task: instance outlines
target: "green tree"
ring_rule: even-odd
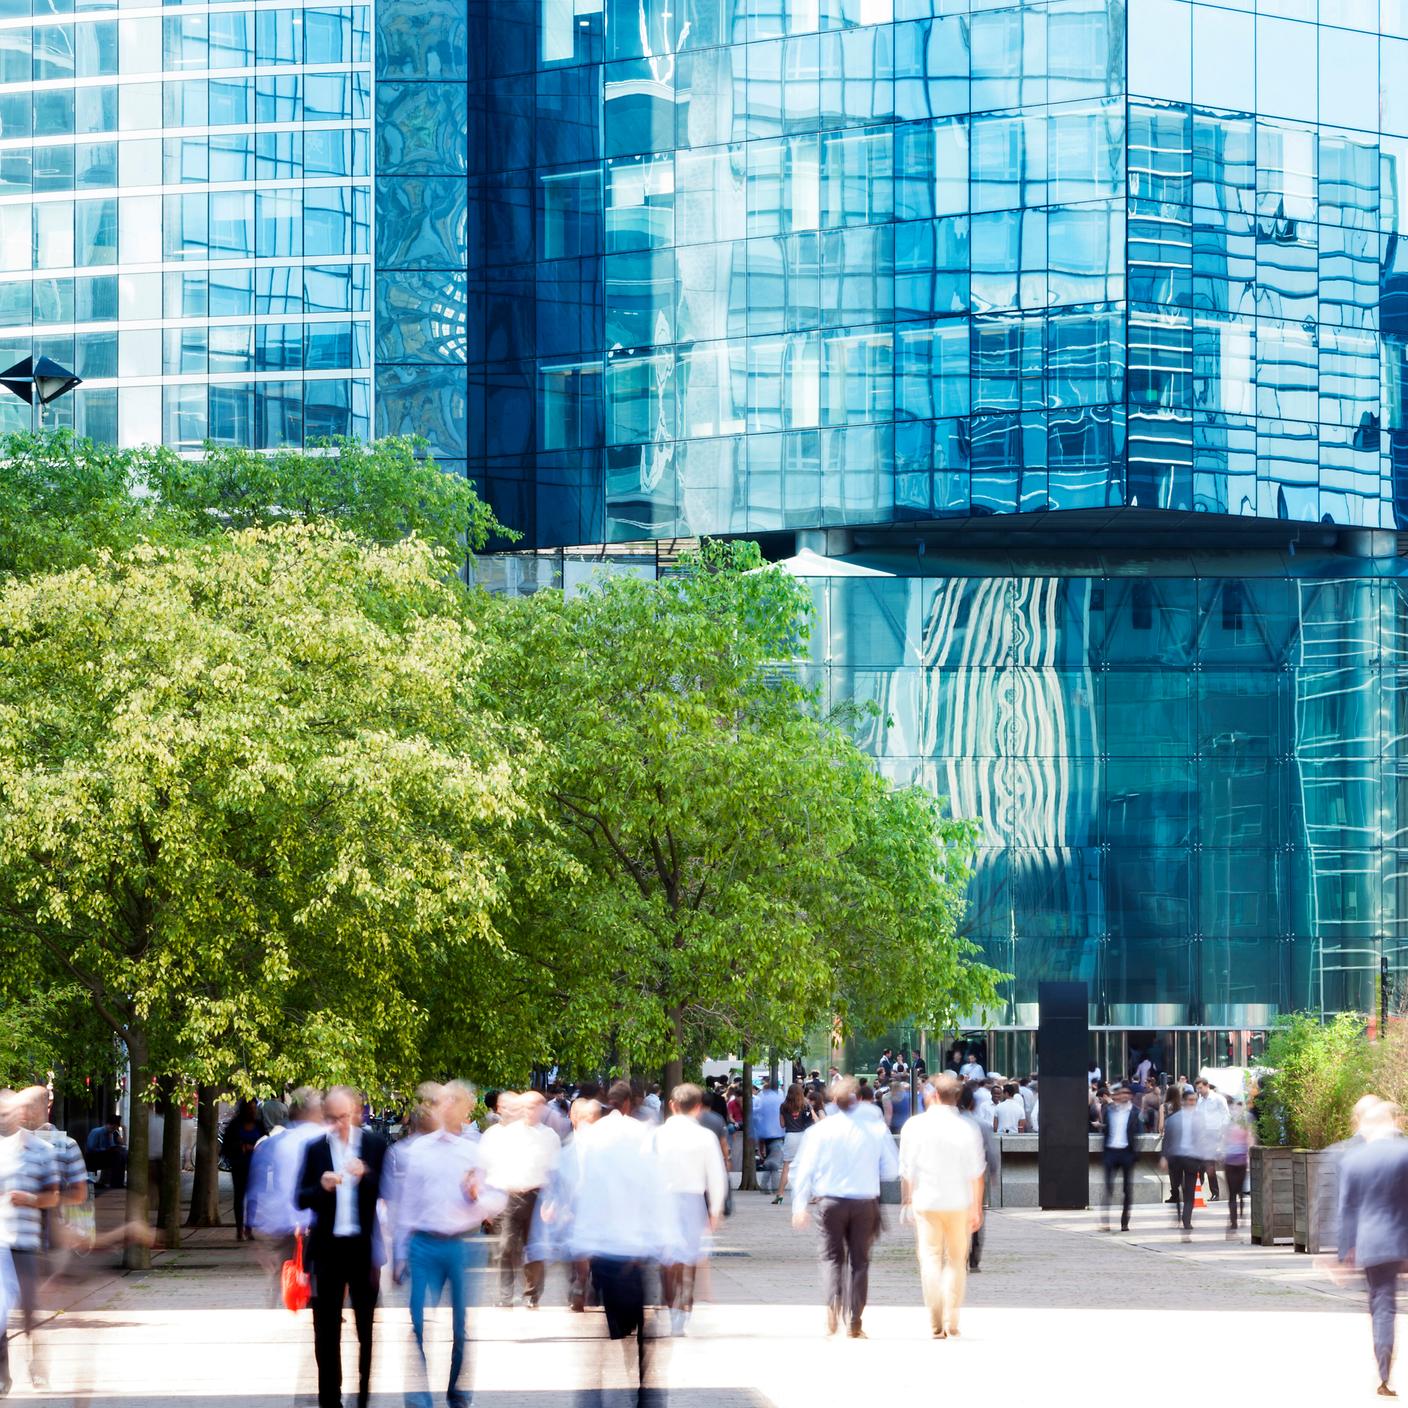
[[[335,521],[370,542],[386,544],[414,535],[456,557],[482,547],[491,533],[510,536],[463,477],[446,474],[431,460],[416,457],[420,443],[404,436],[366,443],[343,439],[312,450],[281,450],[272,454],[210,445],[202,456],[187,460],[162,447],[117,448],[60,432],[17,432],[0,438],[0,577],[60,570],[85,562],[104,549],[119,551],[144,540],[168,545],[205,540],[224,531],[287,522]]]
[[[1372,1085],[1376,1053],[1367,1039],[1363,1015],[1343,1012],[1324,1022],[1316,1014],[1296,1013],[1280,1016],[1268,1042],[1261,1062],[1271,1070],[1257,1104],[1258,1137],[1264,1144],[1282,1144],[1319,1149],[1348,1136],[1353,1105]]]
[[[130,1056],[133,1100],[129,1216],[145,1216],[149,1080],[168,1073],[223,1086],[314,1075],[369,1081],[412,1074],[429,1019],[424,972],[436,973],[442,1005],[492,997],[499,940],[491,917],[506,901],[502,838],[523,809],[525,777],[535,758],[531,736],[501,725],[475,701],[483,648],[444,556],[418,540],[378,548],[325,524],[225,532],[200,546],[141,546],[64,572],[13,582],[0,593],[0,941],[12,962],[45,961],[83,991]]]
[[[832,1018],[870,1031],[907,1017],[938,1026],[994,997],[994,976],[955,934],[975,835],[972,825],[944,818],[934,800],[916,789],[892,790],[843,729],[826,720],[796,666],[806,645],[811,609],[807,589],[780,569],[764,569],[753,545],[710,544],[662,582],[612,577],[571,598],[546,592],[503,609],[484,680],[497,707],[545,740],[536,780],[561,855],[516,878],[514,914],[503,925],[508,945],[550,1019],[543,1028],[545,1046],[590,1065],[618,1059],[678,1076],[684,1062],[712,1051],[799,1045],[809,1024]]]

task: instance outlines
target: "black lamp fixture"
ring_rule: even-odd
[[[38,404],[40,429],[43,429],[43,408],[80,385],[83,379],[46,355],[37,358],[29,357],[0,373],[0,385],[31,405]]]

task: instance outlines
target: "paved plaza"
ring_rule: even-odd
[[[1145,1384],[1150,1402],[1170,1395],[1233,1403],[1334,1404],[1369,1400],[1377,1383],[1358,1286],[1338,1288],[1303,1255],[1224,1240],[1222,1205],[1201,1213],[1193,1242],[1182,1244],[1163,1208],[1137,1208],[1131,1235],[1101,1234],[1096,1213],[993,1212],[982,1274],[972,1278],[960,1339],[930,1341],[908,1232],[893,1209],[873,1267],[866,1342],[825,1339],[812,1234],[792,1231],[787,1211],[755,1195],[740,1195],[712,1266],[708,1304],[699,1306],[688,1337],[661,1344],[672,1404],[798,1408],[877,1401],[1006,1405],[1103,1401],[1111,1384]],[[269,1288],[251,1252],[226,1228],[195,1233],[178,1253],[159,1253],[150,1273],[96,1273],[44,1327],[49,1388],[37,1394],[26,1380],[23,1349],[17,1355],[16,1400],[48,1404],[133,1405],[285,1404],[314,1391],[310,1316],[268,1308]],[[553,1270],[541,1311],[482,1309],[472,1315],[474,1398],[481,1408],[538,1408],[570,1402],[585,1365],[597,1361],[601,1314],[572,1315],[565,1307],[563,1275]],[[409,1338],[404,1291],[392,1288],[379,1309],[374,1408],[402,1404]],[[443,1364],[448,1342],[441,1322],[432,1363]],[[344,1346],[349,1373],[353,1348],[349,1324]]]

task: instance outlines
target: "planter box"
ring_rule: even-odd
[[[1335,1249],[1337,1236],[1338,1184],[1338,1158],[1328,1151],[1296,1150],[1293,1154],[1293,1236],[1296,1251],[1314,1254]]]
[[[1250,1153],[1251,1197],[1251,1241],[1263,1245],[1290,1243],[1294,1240],[1294,1152],[1291,1148],[1253,1146]]]

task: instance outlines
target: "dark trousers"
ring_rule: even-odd
[[[1229,1218],[1229,1228],[1236,1229],[1239,1223],[1240,1210],[1239,1205],[1247,1173],[1247,1165],[1229,1163],[1223,1166],[1226,1181]]]
[[[868,1296],[868,1277],[871,1249],[879,1228],[879,1207],[877,1198],[823,1198],[818,1205],[817,1219],[821,1237],[824,1291],[828,1307],[847,1320],[852,1329],[859,1329]]]
[[[971,1234],[969,1249],[968,1267],[970,1271],[978,1270],[980,1266],[983,1239],[986,1223]]]
[[[233,1193],[233,1212],[238,1236],[245,1228],[245,1207],[251,1160],[247,1158],[229,1159]]]
[[[378,1278],[366,1244],[361,1238],[334,1238],[321,1248],[313,1269],[313,1292],[312,1307],[320,1408],[341,1408],[342,1369],[341,1364],[342,1310],[345,1298],[351,1301],[359,1346],[359,1406],[365,1408],[369,1392],[373,1341],[373,1317],[378,1294]]]
[[[34,1329],[38,1306],[38,1290],[42,1276],[41,1253],[37,1251],[23,1251],[16,1249],[11,1254],[18,1289],[23,1331],[28,1340],[31,1366],[35,1371],[39,1368]],[[6,1327],[0,1322],[0,1390],[10,1383],[9,1348]]]
[[[1120,1150],[1106,1150],[1104,1158],[1104,1182],[1105,1198],[1103,1214],[1107,1224],[1113,1193],[1114,1181],[1117,1170],[1121,1173],[1123,1181],[1122,1194],[1121,1229],[1127,1230],[1130,1222],[1134,1174],[1137,1163],[1137,1151],[1131,1148]]]
[[[1205,1162],[1200,1165],[1198,1172],[1207,1179],[1209,1194],[1211,1198],[1218,1198],[1220,1193],[1217,1175],[1217,1166],[1215,1162]]]
[[[649,1264],[614,1256],[594,1256],[591,1260],[591,1283],[596,1289],[607,1324],[607,1334],[613,1340],[629,1339],[634,1334],[636,1342],[636,1404],[648,1404],[650,1397],[650,1328],[645,1309],[650,1269]],[[601,1401],[600,1387],[595,1391],[583,1384],[583,1392],[578,1401],[593,1405]]]
[[[502,1302],[511,1302],[514,1297],[517,1273],[522,1268],[525,1300],[536,1305],[541,1295],[545,1270],[541,1262],[524,1263],[524,1250],[530,1233],[533,1215],[538,1197],[538,1189],[510,1193],[501,1221],[503,1239],[499,1254],[500,1296]]]
[[[1179,1195],[1179,1215],[1182,1228],[1191,1231],[1193,1206],[1200,1163],[1198,1159],[1174,1155],[1168,1158],[1168,1169],[1173,1190]]]
[[[1392,1262],[1364,1268],[1368,1291],[1374,1349],[1381,1382],[1387,1383],[1391,1370],[1394,1348],[1396,1305],[1396,1285],[1399,1274],[1405,1269],[1405,1263]]]

